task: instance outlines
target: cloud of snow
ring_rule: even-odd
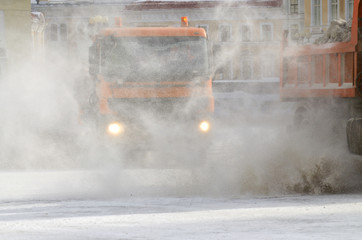
[[[90,41],[80,37],[73,45],[74,51],[68,52],[61,48],[47,48],[43,57],[28,59],[18,63],[17,68],[0,84],[0,99],[2,111],[0,118],[0,167],[4,171],[0,182],[1,198],[12,196],[59,198],[87,198],[150,195],[154,196],[175,195],[179,196],[194,195],[234,195],[252,194],[273,195],[292,193],[316,193],[349,191],[360,188],[359,157],[348,153],[343,125],[339,130],[333,131],[335,124],[324,120],[335,116],[330,112],[316,114],[321,124],[302,130],[296,130],[292,125],[296,104],[280,102],[276,91],[271,91],[262,84],[245,84],[243,88],[235,90],[231,84],[214,84],[216,107],[211,133],[208,138],[196,142],[182,126],[184,122],[165,121],[152,112],[142,111],[138,113],[136,121],[147,129],[147,137],[143,131],[135,132],[148,139],[149,150],[142,149],[143,144],[133,143],[134,151],[124,152],[117,142],[105,141],[93,121],[82,118],[88,111],[87,105],[93,92],[91,78],[88,74],[87,64]],[[215,78],[219,69],[231,62],[239,61],[240,52],[246,50],[238,30],[233,29],[232,41],[223,44],[214,60]],[[241,21],[255,32],[250,35],[251,42],[258,40],[256,32],[261,29],[250,17]],[[227,7],[215,11],[215,19],[221,19],[229,13]],[[259,56],[255,56],[249,51],[250,61],[267,61]],[[204,155],[197,150],[206,141],[208,148]],[[219,36],[210,36],[210,41],[216,41]],[[279,41],[279,36],[274,36],[275,41]],[[236,76],[231,80],[242,80]]]

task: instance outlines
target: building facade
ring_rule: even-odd
[[[304,0],[305,22],[304,21],[305,27],[305,32],[311,34],[313,39],[314,38],[321,36],[326,29],[327,29],[333,19],[344,19],[348,21],[352,18],[353,12],[353,8],[354,0]]]
[[[306,36],[305,37],[304,28],[304,24],[305,20],[304,13],[305,9],[304,8],[304,0],[289,0],[285,1],[285,8],[287,12],[287,18],[286,25],[288,26],[284,29],[289,31],[289,42],[292,44],[298,44],[302,42]]]
[[[31,52],[31,5],[29,0],[19,0],[15,1],[11,0],[1,0],[0,5],[0,77],[3,77],[8,68],[13,66],[17,66],[19,62],[26,58]]]
[[[112,27],[114,17],[121,16],[123,25],[131,27],[150,26],[180,26],[180,20],[182,16],[188,16],[190,26],[204,28],[208,34],[210,47],[212,53],[215,73],[214,77],[215,81],[231,81],[248,82],[279,81],[279,57],[281,37],[286,26],[286,21],[289,10],[285,9],[287,5],[282,0],[226,1],[141,1],[134,2],[93,0],[95,1],[47,1],[43,0],[36,4],[32,4],[32,11],[43,12],[47,23],[45,41],[48,49],[62,49],[63,54],[76,54],[87,62],[87,50],[91,43],[88,34],[89,19],[97,15],[107,17]]]

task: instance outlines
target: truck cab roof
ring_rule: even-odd
[[[137,27],[133,28],[125,27],[121,27],[119,28],[107,28],[102,31],[100,35],[107,36],[123,37],[130,36],[139,37],[162,36],[189,36],[202,37],[206,38],[207,36],[205,31],[203,28],[187,27]]]

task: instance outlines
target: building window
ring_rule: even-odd
[[[65,24],[61,24],[60,27],[60,37],[61,41],[67,41],[67,25]]]
[[[330,0],[330,20],[333,20],[338,19],[338,0]]]
[[[220,41],[222,42],[226,42],[231,41],[231,26],[229,25],[222,25],[219,27]]]
[[[250,57],[246,57],[241,61],[240,78],[242,80],[248,80],[252,79],[252,59]]]
[[[50,33],[50,37],[51,41],[58,41],[58,25],[56,24],[51,24]]]
[[[262,24],[261,30],[262,32],[262,41],[272,41],[272,25],[270,24]]]
[[[290,13],[293,14],[298,14],[298,0],[290,0]]]
[[[79,22],[76,26],[76,35],[77,39],[79,39],[84,40],[87,36],[87,34],[91,34],[90,29],[91,28],[87,28],[85,23],[83,22]],[[86,32],[87,31],[89,32]]]
[[[353,16],[353,12],[354,0],[346,0],[346,19],[351,19]]]
[[[246,25],[242,25],[240,29],[241,40],[244,42],[247,42],[251,40],[250,26]]]
[[[313,7],[312,9],[313,13],[312,17],[313,15],[313,21],[312,21],[315,27],[316,26],[320,26],[321,24],[321,1],[319,0],[314,0],[313,3]]]
[[[201,28],[203,28],[208,36],[208,25],[196,25],[196,27]]]
[[[299,32],[299,28],[298,24],[292,24],[290,27],[290,36],[292,40],[298,40],[299,36],[298,37]]]

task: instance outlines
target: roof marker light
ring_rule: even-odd
[[[181,27],[188,27],[188,17],[187,16],[183,16],[182,18],[181,16]]]

